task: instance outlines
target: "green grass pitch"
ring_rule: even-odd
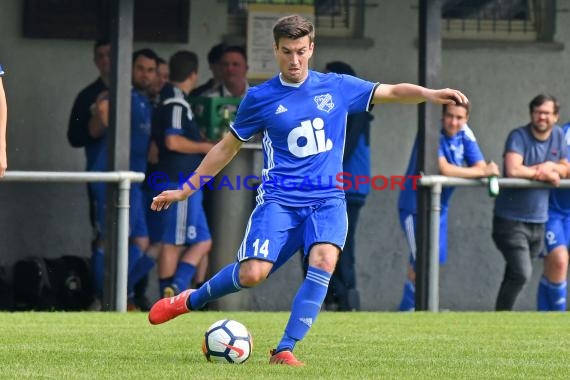
[[[0,378],[12,379],[31,378],[80,379],[116,378],[125,379],[291,379],[406,378],[427,379],[456,378],[489,379],[570,378],[570,316],[565,313],[352,313],[322,313],[305,340],[298,345],[294,353],[307,364],[303,369],[268,365],[268,351],[275,346],[287,321],[288,313],[250,312],[199,312],[186,315],[160,326],[149,326],[145,313],[86,313],[0,313]],[[208,363],[200,351],[203,332],[214,321],[226,318],[238,320],[249,328],[254,338],[253,354],[245,364],[236,365]]]

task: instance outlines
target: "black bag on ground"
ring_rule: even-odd
[[[85,310],[92,301],[92,284],[90,271],[86,259],[75,256],[63,256],[56,259],[49,259],[37,257],[30,257],[16,262],[13,269],[13,286],[14,310]]]

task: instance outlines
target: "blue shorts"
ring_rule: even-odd
[[[551,251],[560,246],[568,246],[570,242],[570,213],[563,213],[552,210],[549,210],[549,215],[548,220],[545,225],[545,237],[546,251],[542,256],[548,255]]]
[[[131,183],[130,195],[129,224],[129,237],[148,237],[148,232],[144,210],[143,197],[141,185],[137,183]],[[96,228],[101,239],[105,239],[106,211],[106,199],[107,185],[104,183],[90,183],[90,187],[92,192],[95,203],[96,223]]]
[[[161,192],[154,190],[147,186],[143,186],[143,190],[144,204],[143,204],[150,243],[155,243],[160,242],[162,236],[162,232],[163,220],[164,213],[162,212],[153,211],[150,206],[154,197]]]
[[[415,267],[416,253],[416,233],[417,215],[413,214],[406,210],[399,210],[400,224],[404,232],[405,238],[408,244],[410,251],[410,264]],[[442,208],[440,216],[439,246],[440,247],[439,258],[440,264],[445,264],[447,257],[447,209]]]
[[[246,228],[245,235],[237,255],[237,260],[241,262],[248,259],[258,259],[268,261],[273,263],[272,273],[280,267],[300,249],[304,248],[305,256],[309,252],[312,246],[318,243],[327,243],[332,244],[342,249],[345,243],[348,224],[346,210],[346,203],[344,199],[329,199],[317,205],[304,207],[294,207],[281,205],[273,202],[267,202],[256,206],[251,215]]]
[[[206,218],[202,203],[203,198],[203,194],[202,190],[198,190],[190,197],[183,201],[175,202],[166,210],[161,211],[163,224],[161,240],[162,243],[177,245],[189,245],[204,241],[212,240]]]

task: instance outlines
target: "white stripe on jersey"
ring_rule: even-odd
[[[265,134],[267,136],[266,141],[267,139],[266,144],[268,159],[268,173],[269,175],[269,171],[272,170],[275,166],[274,155],[274,151],[272,142],[269,136],[269,134],[266,129]]]
[[[182,114],[183,108],[180,106],[174,106],[172,114],[172,119],[171,123],[172,128],[177,129],[181,129],[182,127]]]
[[[275,167],[274,155],[274,151],[272,142],[266,129],[263,134],[263,138],[262,143],[266,154],[267,168],[262,169],[262,180],[269,180],[269,171]],[[264,204],[264,196],[265,192],[263,184],[258,187],[258,195],[256,196],[256,200],[257,204]]]
[[[183,98],[173,97],[171,98],[169,98],[163,101],[163,105],[175,104],[179,104],[179,105],[189,109],[191,108],[189,103],[185,100]]]
[[[182,123],[182,115],[185,110],[187,115],[186,115],[189,120],[193,120],[194,116],[190,105],[185,99],[184,94],[181,90],[175,87],[174,90],[174,97],[169,98],[161,102],[164,105],[175,104],[172,113],[172,119],[171,123],[173,128],[177,129],[181,129]]]
[[[177,207],[176,231],[175,238],[175,245],[181,245],[185,244],[186,238],[186,225],[187,221],[188,201],[188,197],[186,200],[178,202]]]
[[[263,186],[258,186],[257,190],[256,203],[259,205],[264,203],[264,196],[265,192],[262,187]]]
[[[463,132],[464,130],[465,135],[468,139],[472,141],[476,141],[476,138],[473,132],[468,125],[469,124],[464,124],[461,129]]]

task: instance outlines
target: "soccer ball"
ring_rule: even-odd
[[[217,321],[208,328],[204,335],[202,350],[208,361],[212,362],[241,363],[245,362],[250,356],[253,346],[253,341],[250,333],[244,325],[236,321],[227,319]]]

